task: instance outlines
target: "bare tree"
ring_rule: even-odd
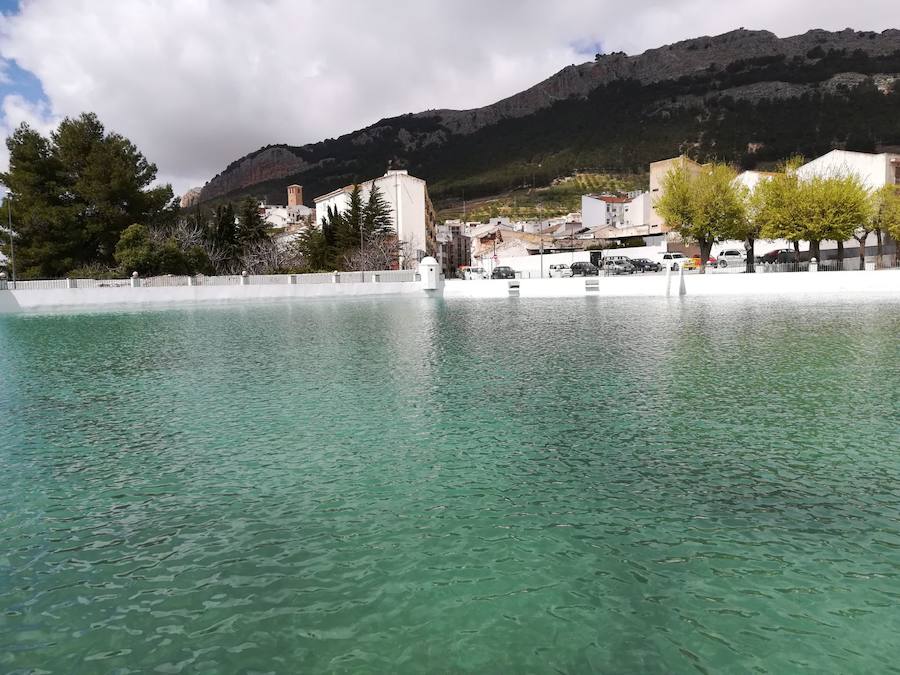
[[[271,274],[280,273],[288,269],[296,268],[301,266],[302,260],[293,247],[281,247],[274,241],[267,237],[245,247],[239,259],[241,269],[253,274]]]
[[[385,235],[373,234],[367,238],[362,248],[353,249],[345,254],[342,261],[344,269],[358,271],[390,270],[397,266],[403,252],[403,245],[394,235]]]

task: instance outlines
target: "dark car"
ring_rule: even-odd
[[[630,261],[637,271],[642,272],[657,272],[661,270],[661,266],[660,263],[644,258],[637,258]]]
[[[491,276],[492,279],[515,279],[515,271],[511,267],[507,266],[498,266],[492,271]]]
[[[571,264],[570,268],[572,272],[572,276],[599,276],[599,268],[595,265],[589,262],[575,262]]]
[[[778,249],[769,252],[760,257],[759,261],[763,263],[794,263],[799,262],[799,258],[796,252],[791,249]]]

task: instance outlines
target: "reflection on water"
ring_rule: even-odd
[[[862,672],[892,669],[900,646],[897,605],[900,567],[900,384],[900,306],[895,302],[762,303],[743,300],[587,300],[326,302],[116,314],[0,317],[0,517],[5,545],[0,551],[0,666],[4,672],[242,672],[603,671],[618,672],[819,671]]]

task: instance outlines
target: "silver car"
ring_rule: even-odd
[[[634,271],[634,267],[628,262],[618,260],[604,259],[603,269],[607,275],[611,275],[632,274]]]
[[[573,277],[573,273],[568,264],[554,264],[549,266],[549,276],[553,278]]]
[[[739,249],[725,249],[720,251],[717,257],[717,266],[720,268],[726,268],[730,266],[741,266],[746,264],[746,253]]]

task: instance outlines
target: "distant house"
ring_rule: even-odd
[[[287,188],[287,205],[274,205],[263,202],[259,204],[260,215],[270,228],[280,230],[285,230],[297,225],[305,224],[313,214],[313,209],[302,204],[302,186],[292,185]]]
[[[582,196],[582,221],[585,227],[591,228],[602,227],[625,227],[625,206],[631,202],[631,198],[605,194],[588,194]]]
[[[446,278],[455,278],[457,270],[462,266],[470,266],[471,256],[471,244],[470,237],[465,233],[466,228],[465,224],[458,220],[448,220],[442,225],[437,226],[436,233],[436,238],[438,246],[437,257]]]
[[[437,251],[435,213],[428,194],[426,182],[422,179],[412,176],[405,170],[389,170],[384,176],[366,181],[359,184],[363,202],[367,201],[374,185],[376,185],[390,208],[393,225],[399,239],[404,245],[402,256],[420,260],[427,255],[434,255]],[[315,198],[316,225],[320,227],[330,208],[342,212],[347,209],[354,186],[349,185]]]
[[[761,180],[768,180],[778,174],[774,172],[744,171],[737,176],[735,180],[736,183],[743,186],[752,192]]]
[[[894,153],[883,153],[877,154],[834,150],[805,164],[796,170],[799,177],[807,179],[816,176],[823,177],[841,175],[856,175],[870,191],[878,189],[886,185],[900,185],[900,154]]]

